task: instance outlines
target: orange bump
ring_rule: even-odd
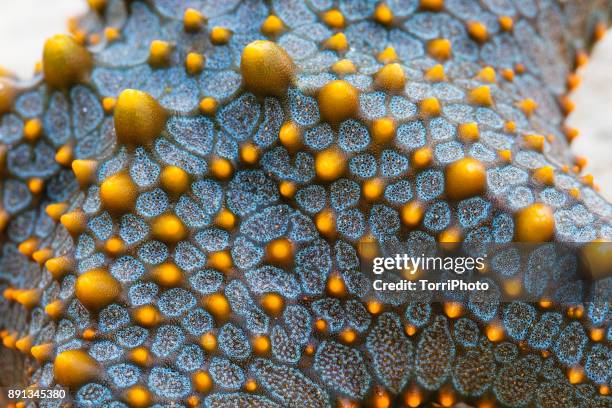
[[[317,153],[315,160],[315,170],[318,177],[323,180],[330,181],[337,179],[346,171],[346,160],[339,150],[332,148]]]
[[[459,138],[465,142],[475,142],[479,140],[479,131],[478,124],[474,122],[469,123],[465,123],[458,126],[458,130]]]
[[[75,289],[76,296],[85,307],[91,310],[97,310],[113,302],[119,295],[122,289],[121,284],[111,275],[106,270],[98,268],[91,270],[80,275],[76,280]]]
[[[203,14],[196,10],[192,8],[187,8],[184,13],[183,18],[183,23],[185,31],[190,32],[197,32],[202,28],[206,21],[206,19]]]
[[[433,97],[429,97],[420,101],[419,105],[421,117],[422,116],[426,118],[432,117],[439,116],[441,112],[441,106],[437,98]]]
[[[148,145],[159,136],[165,125],[167,116],[165,111],[155,98],[144,92],[131,89],[125,89],[119,96],[114,111],[114,124],[118,140],[122,143],[130,145]]]
[[[189,176],[186,171],[179,167],[175,166],[166,166],[161,172],[160,176],[160,180],[162,188],[169,193],[177,195],[184,193],[189,187],[190,183]]]
[[[213,45],[224,45],[228,43],[232,35],[232,33],[228,28],[215,26],[210,32],[210,40]]]
[[[293,62],[284,49],[272,41],[262,40],[258,40],[247,45],[242,52],[241,63],[240,69],[245,86],[253,92],[260,94],[281,96],[285,94],[289,85],[293,82],[295,69]]]
[[[394,16],[392,10],[384,3],[380,3],[376,8],[373,16],[374,20],[380,24],[388,26],[393,23]]]
[[[403,92],[406,81],[406,75],[402,67],[397,63],[392,63],[384,66],[378,71],[375,77],[375,83],[378,88],[391,92]]]
[[[224,320],[228,318],[231,311],[230,305],[227,299],[224,295],[219,293],[215,293],[204,298],[204,305],[207,310],[217,319]]]
[[[155,267],[150,271],[150,275],[153,280],[160,285],[167,287],[174,287],[179,285],[183,278],[181,270],[173,263],[169,262],[165,262]]]
[[[544,242],[548,241],[553,237],[555,220],[551,208],[544,204],[536,203],[522,209],[515,215],[515,240],[522,242]]]
[[[210,376],[207,372],[201,371],[197,371],[199,372],[194,373],[192,377],[192,382],[195,390],[200,393],[208,393],[212,388],[213,384],[212,380]]]
[[[469,92],[468,97],[468,101],[473,104],[483,106],[492,106],[493,102],[491,95],[489,86],[481,86],[473,89]]]
[[[75,388],[96,378],[99,370],[96,361],[83,350],[67,350],[57,355],[54,361],[54,365],[53,370],[56,381],[60,384],[71,388]]]
[[[431,148],[427,147],[423,147],[414,151],[412,158],[412,166],[418,169],[426,167],[430,165],[433,159],[433,154]]]
[[[427,46],[427,50],[429,55],[435,59],[440,60],[447,60],[451,57],[452,49],[451,42],[447,39],[442,38],[438,38],[430,41]]]
[[[120,172],[105,179],[100,186],[100,196],[103,207],[114,213],[122,213],[129,212],[134,206],[138,192],[138,188],[128,174],[123,172]]]
[[[161,67],[166,66],[169,64],[172,51],[172,46],[168,42],[159,40],[154,40],[150,43],[149,50],[149,54],[148,63],[153,67]]]
[[[282,33],[284,29],[284,25],[281,19],[274,15],[269,15],[263,23],[262,22],[261,31],[262,33],[267,36],[273,37],[277,36]]]
[[[277,264],[286,264],[292,261],[293,257],[293,246],[290,240],[286,238],[279,238],[268,243],[265,250],[267,259],[271,262]]]
[[[82,160],[79,159],[72,161],[71,166],[74,174],[81,187],[85,187],[93,183],[96,179],[98,166],[98,162],[94,160]]]
[[[339,10],[335,9],[331,9],[323,13],[322,18],[323,22],[327,25],[332,28],[340,29],[344,27],[345,21],[343,14]]]
[[[394,121],[390,118],[380,118],[373,121],[371,131],[373,140],[377,143],[382,144],[386,144],[394,138],[396,130],[396,126]]]
[[[51,274],[53,278],[57,280],[67,273],[73,270],[74,266],[74,262],[71,258],[64,256],[59,256],[61,257],[51,258],[45,262],[45,266]]]
[[[159,311],[155,307],[151,305],[144,305],[139,307],[133,311],[133,317],[135,322],[140,325],[147,327],[152,327],[158,325],[161,320],[161,315]]]
[[[89,52],[70,35],[59,34],[52,37],[45,42],[43,53],[43,70],[45,82],[52,87],[57,88],[65,88],[86,79],[90,72],[92,67],[92,58]]]
[[[427,70],[425,74],[425,79],[430,82],[440,82],[445,81],[446,77],[443,65],[439,64],[437,64]]]
[[[416,201],[412,201],[403,206],[401,210],[401,217],[402,221],[406,226],[410,227],[414,227],[420,224],[423,217],[424,209],[422,204]]]
[[[333,50],[337,52],[342,52],[347,51],[349,47],[348,45],[348,41],[344,33],[336,33],[330,37],[323,43],[323,47],[327,49]]]
[[[284,299],[279,294],[275,293],[268,293],[263,296],[261,300],[261,304],[265,311],[269,314],[275,316],[279,315],[282,311],[284,307]]]
[[[488,39],[488,33],[486,25],[481,22],[476,21],[472,21],[467,24],[467,31],[471,38],[480,43],[485,43]]]
[[[151,232],[153,236],[163,242],[170,244],[174,244],[186,238],[188,234],[187,228],[185,226],[178,216],[173,213],[168,213],[156,217],[151,223]]]
[[[321,88],[318,94],[319,109],[324,120],[333,123],[340,122],[355,115],[358,109],[358,93],[357,89],[347,82],[343,80],[335,80],[328,83]]]
[[[152,396],[148,389],[140,385],[136,385],[131,387],[125,391],[125,400],[131,407],[136,408],[142,408],[147,407],[151,404],[152,400]]]
[[[446,168],[446,187],[445,192],[452,200],[459,200],[481,194],[484,192],[486,184],[486,171],[484,165],[479,161],[471,157],[467,157],[449,164]]]

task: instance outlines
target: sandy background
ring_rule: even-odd
[[[612,32],[596,46],[590,62],[580,73],[583,78],[582,84],[575,92],[572,98],[576,103],[576,109],[568,121],[568,125],[579,128],[582,135],[573,143],[573,149],[576,153],[587,157],[589,161],[585,171],[595,175],[595,182],[600,185],[603,195],[612,202],[612,68]],[[0,0],[0,65],[16,73],[22,78],[26,78],[31,74],[35,62],[40,59],[44,40],[51,35],[66,31],[66,18],[77,15],[85,10],[85,0]]]

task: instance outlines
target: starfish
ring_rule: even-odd
[[[606,32],[610,1],[456,0],[325,1],[90,0],[91,11],[71,24],[72,35],[57,35],[46,41],[41,64],[29,83],[0,76],[1,239],[0,274],[1,386],[62,389],[75,406],[338,407],[449,407],[460,403],[481,407],[611,407],[610,251],[604,243],[612,238],[612,206],[599,195],[592,176],[581,174],[584,161],[573,157],[568,146],[579,133],[563,124],[573,105],[566,94],[579,83],[575,69],[586,63],[589,47]],[[584,254],[596,279],[589,283],[590,299],[551,298],[529,286],[546,274],[522,258],[512,266],[491,260],[480,270],[498,290],[497,295],[478,300],[466,295],[433,301],[373,291],[371,276],[359,266],[390,242],[513,246],[513,242],[528,243],[545,259],[552,244],[563,244]],[[28,406],[26,399],[8,406]]]

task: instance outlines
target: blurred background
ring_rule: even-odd
[[[574,141],[572,148],[575,153],[589,158],[585,172],[595,175],[595,183],[599,185],[603,196],[612,202],[612,68],[612,33],[609,33],[595,48],[589,64],[578,72],[583,79],[580,87],[572,94],[572,99],[576,104],[576,108],[568,120],[568,125],[580,129],[581,136]],[[68,18],[84,12],[86,8],[86,0],[0,0],[0,65],[25,79],[31,75],[35,62],[40,59],[44,40],[54,34],[66,31],[66,22]]]

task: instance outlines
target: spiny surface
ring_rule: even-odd
[[[577,132],[562,125],[572,106],[564,93],[577,82],[573,69],[584,62],[589,45],[603,34],[610,10],[609,1],[498,0],[290,1],[89,1],[94,9],[73,26],[74,37],[57,36],[47,41],[36,85],[28,86],[0,77],[0,125],[2,188],[0,277],[5,299],[0,302],[2,385],[67,386],[77,406],[325,407],[450,405],[461,401],[480,406],[609,407],[611,382],[610,277],[598,283],[599,302],[571,305],[544,299],[536,304],[455,298],[441,304],[376,293],[359,267],[359,244],[403,241],[488,243],[611,240],[611,206],[596,193],[591,177],[579,175],[581,162],[570,155],[568,145]],[[516,283],[517,269],[492,265],[492,271]]]

